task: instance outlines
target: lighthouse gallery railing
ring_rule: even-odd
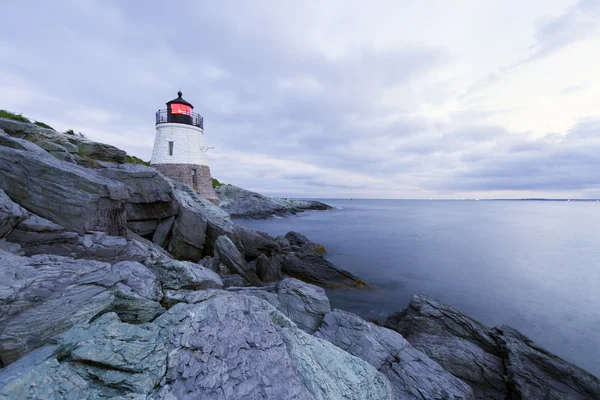
[[[203,118],[200,114],[196,113],[190,113],[186,112],[180,113],[168,113],[168,109],[161,109],[156,112],[156,124],[165,123],[179,123],[191,125],[199,127],[203,130]]]

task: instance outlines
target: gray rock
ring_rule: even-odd
[[[26,255],[43,254],[50,254],[68,256],[73,255],[79,251],[83,251],[81,244],[80,246],[81,238],[77,233],[68,231],[61,226],[36,215],[32,215],[19,223],[7,237],[9,241],[20,244]]]
[[[23,252],[20,245],[19,244],[7,242],[6,239],[0,239],[0,250],[1,250],[14,254],[19,255],[23,255]]]
[[[370,365],[325,341],[304,333],[268,303],[255,297],[208,290],[193,293],[196,303],[176,305],[152,323],[133,325],[121,322],[115,314],[106,314],[92,322],[79,325],[60,336],[53,350],[40,349],[28,356],[27,364],[10,366],[0,370],[0,398],[80,398],[137,398],[170,399],[198,398],[231,399],[251,398],[260,399],[392,399],[392,390],[387,379]]]
[[[80,156],[88,157],[95,160],[108,161],[119,163],[125,163],[127,153],[113,146],[102,143],[82,139],[77,142],[78,152]]]
[[[126,226],[125,203],[130,197],[128,188],[122,184],[98,175],[96,171],[56,159],[40,148],[30,143],[15,138],[11,138],[0,132],[0,186],[12,200],[33,213],[50,220],[72,231],[82,234],[88,231],[99,231],[114,235],[126,235]]]
[[[194,189],[189,186],[180,184],[175,182],[171,182],[174,186],[174,194],[182,209],[186,210],[187,225],[197,226],[201,227],[206,223],[205,237],[202,245],[203,255],[213,255],[214,249],[217,238],[222,235],[228,236],[232,240],[237,241],[234,231],[234,226],[228,214],[198,194]],[[184,242],[194,243],[202,239],[199,233],[193,231],[191,235],[198,235],[198,237],[193,236]],[[193,261],[197,261],[203,257],[199,257]]]
[[[366,284],[349,272],[338,268],[321,256],[315,253],[292,253],[285,254],[280,258],[281,262],[281,269],[285,274],[310,283],[328,287],[355,286],[363,286]]]
[[[126,205],[127,219],[132,230],[141,235],[146,235],[152,233],[159,221],[177,214],[180,205],[175,199],[171,185],[156,169],[138,164],[126,164],[104,163],[108,167],[101,169],[97,172],[106,177],[124,184],[130,189],[131,197]],[[152,229],[148,232],[151,227],[149,222],[132,223],[135,221],[154,221]]]
[[[391,390],[387,381],[370,366],[327,343],[308,335],[297,328],[278,311],[266,302],[251,296],[218,294],[194,305],[178,304],[154,322],[171,334],[165,336],[175,348],[170,352],[166,378],[167,384],[158,391],[157,398],[220,398],[324,399],[341,398],[366,399],[391,399]]]
[[[156,255],[147,259],[144,264],[156,274],[164,289],[169,289],[178,290],[182,289],[197,290],[212,288],[221,288],[223,284],[218,274],[198,264],[189,262],[170,259]]]
[[[265,283],[279,282],[282,278],[280,259],[276,256],[269,258],[263,254],[257,258],[256,263],[256,268],[257,274],[260,280]]]
[[[132,231],[141,236],[148,236],[153,234],[157,228],[160,220],[151,219],[149,220],[139,220],[133,221],[127,220],[127,226],[128,230]]]
[[[308,333],[313,333],[318,329],[324,316],[331,311],[329,300],[325,292],[322,288],[302,282],[292,278],[286,278],[277,285],[277,297],[280,304],[278,308],[296,324],[301,329]]]
[[[41,255],[27,258],[0,251],[0,328],[0,363],[6,365],[14,361],[27,352],[40,346],[53,336],[69,328],[76,323],[85,321],[111,306],[113,299],[112,287],[119,281],[119,276],[115,274],[109,264],[95,261],[77,260],[55,256]]]
[[[540,347],[524,335],[514,329],[507,326],[495,328],[493,334],[501,346],[504,354],[510,389],[512,398],[517,399],[545,399],[549,400],[570,399],[578,400],[591,399],[600,399],[600,380],[586,371],[568,362]]]
[[[113,270],[119,274],[121,282],[129,287],[132,291],[138,295],[157,302],[161,301],[163,295],[161,285],[155,273],[139,262],[123,261],[113,265]]]
[[[222,263],[226,265],[230,271],[237,273],[246,279],[252,286],[260,286],[261,282],[256,274],[256,270],[251,268],[239,251],[228,237],[223,235],[218,238],[216,242],[215,251]]]
[[[220,277],[223,283],[223,288],[238,287],[245,287],[250,286],[249,282],[244,278],[242,276],[235,274],[231,274],[233,275],[221,275]]]
[[[118,283],[113,290],[114,296],[113,302],[108,310],[115,312],[119,317],[121,321],[134,324],[139,324],[152,321],[166,310],[158,302],[140,295],[134,290],[124,284]]]
[[[168,244],[170,238],[171,230],[173,226],[175,220],[175,216],[171,216],[160,221],[154,233],[152,238],[152,242],[163,248],[166,248]]]
[[[14,229],[20,222],[28,217],[29,213],[11,200],[1,188],[0,191],[0,238],[4,237]]]
[[[237,238],[237,242],[241,245],[241,250],[247,259],[254,259],[263,254],[270,256],[279,252],[280,248],[275,239],[266,233],[250,229],[239,225],[235,225],[234,228],[235,237]]]
[[[229,213],[232,217],[261,219],[274,215],[282,215],[299,212],[306,210],[329,210],[333,208],[319,201],[297,200],[293,200],[269,197],[231,185],[223,185],[214,189],[220,200],[219,206]]]
[[[395,391],[395,398],[404,399],[474,399],[473,392],[469,386],[447,372],[439,365],[415,348],[399,334],[388,329],[380,327],[365,321],[355,315],[339,310],[335,310],[326,315],[320,328],[315,336],[325,339],[374,366],[379,371],[388,377]]]
[[[504,368],[501,349],[496,341],[490,334],[489,328],[463,314],[449,306],[437,300],[422,294],[413,295],[407,308],[401,312],[392,315],[385,321],[385,326],[400,333],[416,348],[426,354],[449,372],[470,385],[478,399],[505,399],[508,395],[508,388],[504,378]]]

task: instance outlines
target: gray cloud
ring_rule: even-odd
[[[175,8],[172,3],[153,1],[140,4],[118,1],[54,2],[29,6],[24,2],[14,2],[3,8],[3,23],[0,27],[0,89],[17,96],[19,111],[63,129],[72,128],[98,140],[114,144],[148,160],[154,136],[153,115],[179,88],[205,117],[206,141],[216,148],[208,153],[213,173],[221,180],[271,194],[307,196],[394,194],[418,190],[448,194],[470,191],[539,189],[566,190],[599,187],[595,181],[598,125],[595,120],[579,122],[567,135],[537,138],[483,122],[487,116],[506,113],[512,110],[466,110],[444,119],[426,117],[419,111],[423,101],[414,96],[414,87],[427,86],[425,103],[437,105],[447,90],[447,82],[427,83],[426,77],[451,65],[450,50],[428,45],[399,44],[391,48],[361,48],[332,55],[304,41],[309,18],[299,7],[291,16],[284,5],[244,1],[222,4],[189,2]],[[530,57],[539,57],[589,34],[596,26],[593,17],[598,15],[597,2],[581,1],[556,19],[539,24]],[[400,94],[392,107],[381,100],[391,92]]]

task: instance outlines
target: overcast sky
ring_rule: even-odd
[[[180,89],[205,119],[205,137],[212,174],[222,181],[273,195],[307,197],[426,198],[561,197],[600,197],[600,0],[304,1],[74,1],[11,1],[2,6],[0,29],[0,107],[48,123],[59,130],[74,129],[95,140],[112,144],[149,161],[154,138],[154,113]]]

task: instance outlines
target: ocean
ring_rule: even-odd
[[[507,324],[516,328],[550,351],[600,377],[600,202],[508,201],[345,200],[335,199],[318,199],[338,208],[331,211],[311,211],[288,217],[263,220],[235,220],[240,224],[275,235],[283,235],[289,231],[298,231],[328,249],[327,258],[335,265],[349,271],[371,284],[370,289],[347,289],[327,290],[332,306],[359,314],[365,318],[382,322],[390,314],[405,308],[412,293],[423,292],[438,299],[489,326]]]

